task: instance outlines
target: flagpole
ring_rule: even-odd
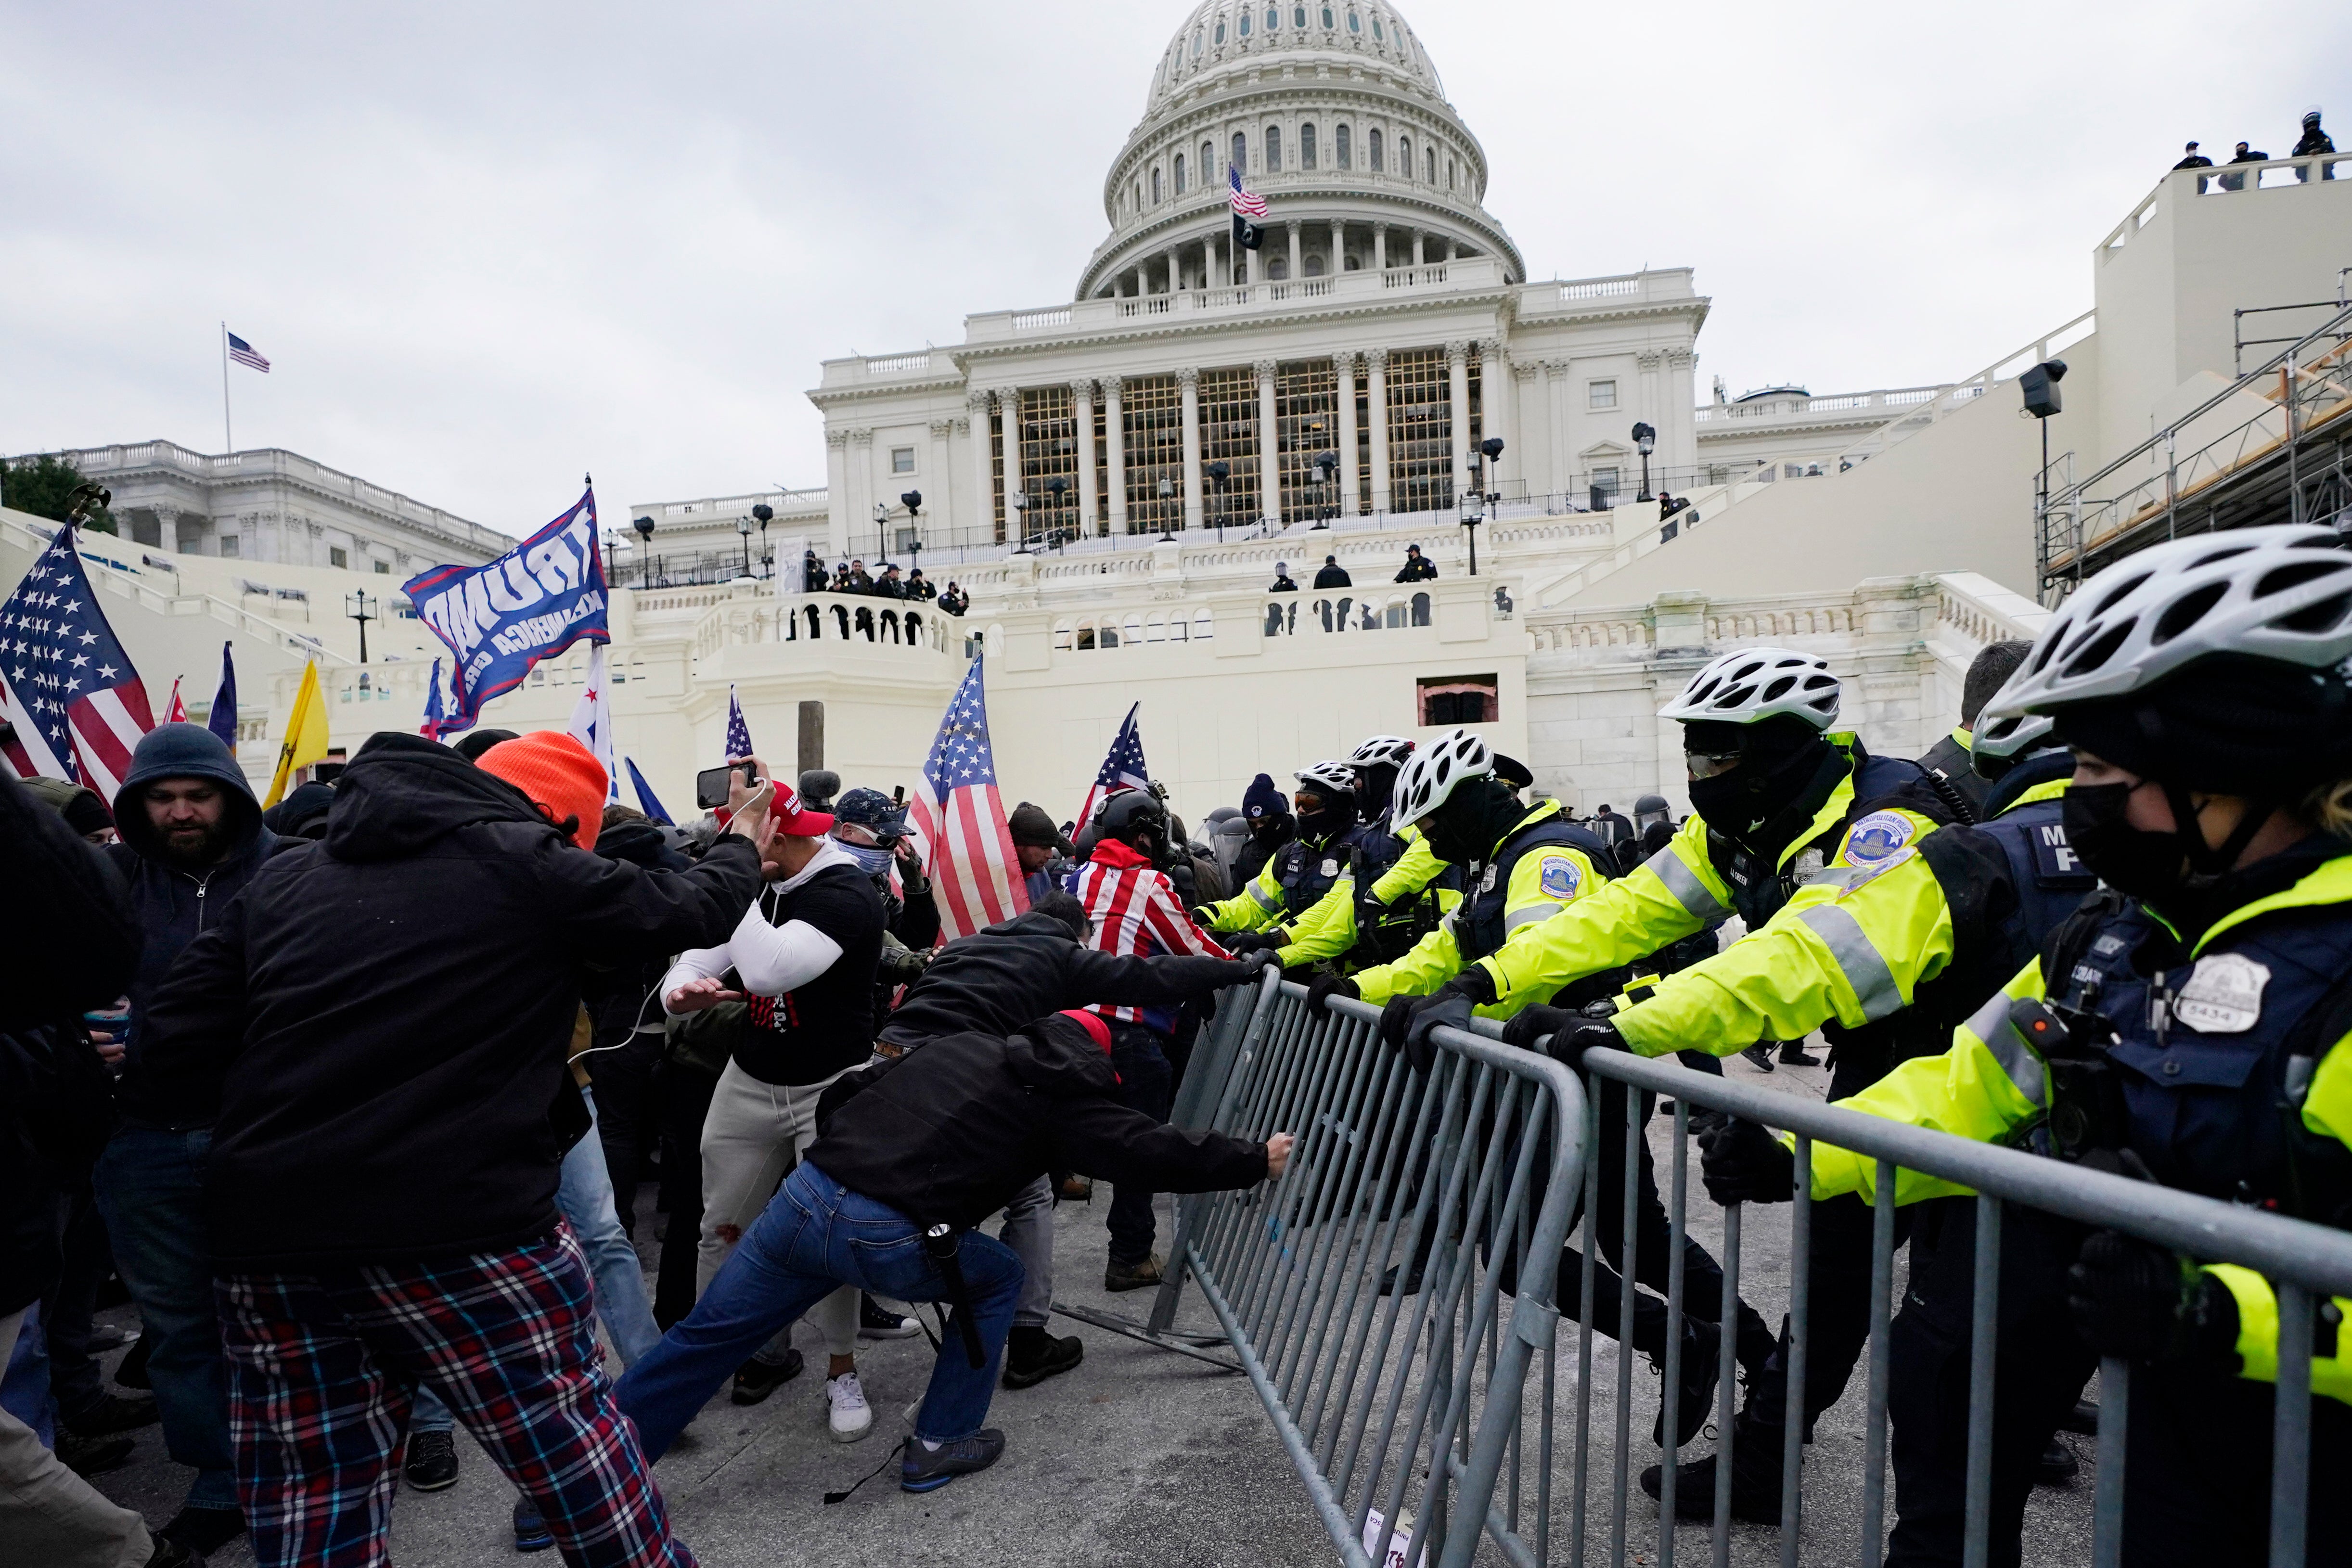
[[[224,405],[224,457],[234,450],[230,412],[230,392],[226,326],[224,321],[219,323],[220,345],[222,357]]]

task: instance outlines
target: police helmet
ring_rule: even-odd
[[[1638,798],[1633,805],[1633,821],[1637,831],[1646,827],[1653,823],[1670,820],[1672,814],[1670,804],[1661,795],[1648,794]]]
[[[1349,765],[1361,769],[1382,765],[1402,768],[1414,753],[1415,744],[1411,740],[1392,735],[1376,735],[1362,742],[1348,757]]]
[[[1336,761],[1322,761],[1309,765],[1294,775],[1303,789],[1333,797],[1347,797],[1352,795],[1354,771],[1346,763]]]
[[[1146,789],[1126,789],[1112,794],[1100,805],[1090,825],[1098,838],[1113,838],[1148,855],[1155,855],[1166,848],[1170,841],[1169,817],[1163,804]]]
[[[1971,769],[1980,777],[1996,780],[2031,752],[2062,745],[2055,732],[2055,721],[2045,715],[2010,714],[1991,719],[1981,718],[1970,735]]]
[[[1738,650],[1711,660],[1693,677],[1682,693],[1660,711],[1659,717],[1686,723],[1710,721],[1751,725],[1780,715],[1790,715],[1824,732],[1836,720],[1841,705],[1842,686],[1822,657],[1790,649],[1768,647]]]
[[[1491,777],[1494,771],[1493,754],[1485,742],[1465,729],[1457,729],[1414,754],[1400,773],[1393,793],[1396,826],[1402,827],[1423,820],[1441,807],[1467,780]]]

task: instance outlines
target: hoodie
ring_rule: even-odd
[[[565,1108],[577,1109],[564,1063],[589,967],[642,963],[684,947],[722,941],[761,886],[757,854],[743,837],[724,837],[688,871],[650,870],[574,848],[520,791],[422,737],[383,733],[368,742],[338,784],[324,838],[275,857],[185,950],[148,1010],[145,1072],[175,1103],[217,1103],[205,1192],[214,1258],[223,1272],[412,1261],[507,1248],[551,1233]]]

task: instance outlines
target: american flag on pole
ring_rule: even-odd
[[[1231,190],[1230,204],[1234,213],[1244,217],[1263,218],[1268,215],[1268,205],[1263,196],[1250,192],[1244,187],[1239,167],[1228,165]]]
[[[725,740],[726,758],[722,760],[753,756],[752,744],[734,686],[730,684],[728,719]]]
[[[913,821],[932,851],[932,877],[941,919],[942,941],[952,941],[1023,912],[1028,908],[1026,889],[997,787],[985,714],[982,660],[976,658],[950,703],[918,782],[911,805]]]
[[[270,362],[252,347],[249,342],[231,331],[226,334],[228,358],[267,374],[271,370]]]
[[[1145,788],[1150,783],[1139,733],[1139,701],[1130,708],[1090,789],[1076,824],[1081,829],[1090,821],[1105,796],[1121,788]]]
[[[144,686],[101,610],[76,550],[70,524],[62,526],[0,609],[0,720],[15,726],[13,737],[0,747],[0,759],[16,777],[48,776],[79,782],[110,801],[129,770],[132,750],[155,724]]]
[[[607,676],[606,646],[603,641],[592,645],[586,687],[575,706],[568,731],[586,745],[604,769],[608,784],[608,803],[621,800],[614,754]]]

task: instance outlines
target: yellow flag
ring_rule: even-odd
[[[294,770],[324,760],[329,748],[329,726],[315,660],[308,663],[293,705],[278,756],[275,776],[264,804],[265,809],[279,804]]]

